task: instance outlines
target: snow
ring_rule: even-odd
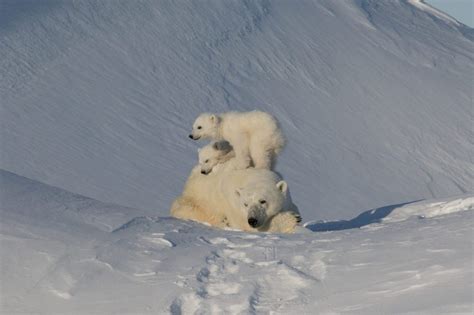
[[[445,21],[405,1],[259,1],[223,3],[219,1],[166,3],[154,1],[56,1],[2,1],[0,36],[0,91],[2,102],[1,168],[58,187],[99,200],[146,210],[149,215],[167,215],[169,205],[180,192],[186,177],[197,159],[196,148],[206,143],[196,143],[187,138],[195,118],[200,112],[259,109],[268,111],[277,117],[288,140],[288,146],[279,159],[278,170],[288,182],[294,198],[306,220],[346,219],[366,209],[427,198],[442,198],[473,191],[474,169],[472,162],[472,79],[474,50],[472,29]]]
[[[444,20],[445,21],[452,23],[459,26],[461,22],[459,22],[447,14],[439,10],[438,10],[426,3],[422,0],[408,0],[408,2],[420,9],[426,11],[439,18]]]
[[[209,313],[274,313],[283,314],[306,313],[394,313],[406,312],[441,313],[468,313],[473,311],[472,227],[474,195],[459,196],[456,200],[442,202],[450,205],[450,214],[435,213],[430,210],[437,201],[428,200],[395,208],[384,219],[393,217],[398,220],[381,220],[377,223],[366,222],[361,228],[346,228],[314,233],[304,228],[297,234],[253,234],[213,229],[200,224],[163,217],[140,216],[140,211],[98,202],[3,171],[0,175],[2,186],[0,238],[2,251],[1,272],[2,293],[1,308],[4,313],[170,313],[176,314]],[[433,214],[431,218],[411,217],[423,211]],[[312,223],[307,227],[316,231],[321,223]],[[122,218],[122,223],[112,222],[111,218]],[[400,222],[400,211],[407,215]],[[409,213],[404,208],[418,209]]]
[[[425,201],[408,204],[396,209],[388,216],[383,220],[393,222],[406,220],[408,217],[417,216],[425,218],[429,218],[450,213],[462,211],[474,210],[474,198],[470,197],[452,197],[439,200],[432,200],[428,203]]]
[[[5,0],[0,2],[0,74],[1,136],[0,175],[0,312],[5,313],[171,313],[175,314],[240,313],[262,314],[327,313],[473,313],[473,222],[474,192],[472,79],[474,52],[474,31],[421,1],[320,0],[306,1],[99,1]],[[181,191],[186,177],[197,160],[197,144],[187,138],[195,117],[202,111],[248,110],[257,108],[276,115],[289,142],[276,168],[286,180],[305,223],[295,235],[253,234],[215,228],[168,217],[170,204]]]

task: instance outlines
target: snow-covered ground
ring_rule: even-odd
[[[198,144],[187,138],[194,118],[201,112],[258,109],[269,111],[278,118],[289,141],[277,168],[289,183],[294,198],[306,219],[345,219],[367,209],[420,199],[446,197],[473,191],[474,169],[472,161],[473,143],[472,74],[474,70],[474,30],[424,10],[425,6],[406,1],[335,1],[331,0],[295,1],[154,1],[65,1],[7,0],[0,3],[0,83],[2,128],[0,168],[64,189],[100,200],[146,210],[152,215],[167,215],[169,205],[181,190],[184,181],[195,162]]]
[[[108,313],[171,313],[175,314],[244,313],[310,314],[323,313],[397,313],[401,312],[446,313],[469,313],[473,311],[472,297],[473,283],[472,250],[474,195],[467,195],[448,200],[425,201],[410,205],[391,206],[367,212],[348,222],[328,222],[310,223],[295,235],[257,234],[212,229],[198,224],[165,217],[140,216],[140,211],[99,202],[2,171],[0,175],[2,185],[1,226],[1,257],[2,309],[4,313]],[[438,212],[444,204],[450,206],[449,215]]]
[[[474,142],[472,92],[474,56],[474,30],[419,1],[324,0],[300,1],[100,1],[0,0],[0,198],[0,311],[4,313],[171,313],[175,314],[242,313],[312,314],[319,313],[473,313],[473,272]],[[169,205],[180,192],[190,169],[196,162],[196,144],[187,138],[194,116],[203,111],[247,110],[256,108],[270,112],[278,118],[289,141],[277,167],[289,186],[306,224],[295,235],[257,234],[221,230],[168,218]]]

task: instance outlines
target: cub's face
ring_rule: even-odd
[[[189,137],[194,140],[205,139],[211,139],[215,138],[217,134],[218,120],[219,120],[217,116],[213,114],[209,114],[205,113],[207,114],[202,114],[198,116],[193,125],[192,131]]]
[[[219,142],[214,142],[198,150],[199,162],[201,169],[201,174],[207,175],[207,174],[211,173],[213,169],[217,164],[222,163],[222,160],[226,154],[227,154],[233,149],[227,141],[221,141]]]
[[[287,183],[284,181],[280,181],[275,186],[269,187],[262,187],[262,185],[252,185],[236,190],[235,194],[239,202],[239,208],[247,217],[248,224],[253,228],[258,228],[262,226],[275,215],[282,211],[286,199],[287,189]]]

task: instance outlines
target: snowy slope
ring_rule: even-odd
[[[472,276],[474,195],[464,195],[452,200],[429,200],[411,205],[386,207],[361,214],[357,220],[360,228],[348,226],[330,229],[325,232],[303,232],[294,235],[256,234],[211,229],[202,225],[168,218],[143,216],[138,210],[105,204],[30,180],[1,170],[0,243],[2,249],[0,275],[1,290],[0,309],[2,313],[87,314],[137,313],[162,314],[222,313],[261,314],[317,314],[338,313],[380,314],[410,312],[431,314],[473,313]],[[441,215],[430,210],[434,204],[451,204],[449,214]],[[308,228],[316,231],[328,227],[329,222],[308,224]]]
[[[0,5],[0,235],[0,313],[89,314],[94,313],[213,314],[417,313],[472,313],[474,192],[472,79],[474,50],[474,31],[418,0],[208,1],[109,1],[1,0]],[[278,169],[289,183],[292,195],[306,223],[295,235],[257,234],[218,230],[195,223],[168,218],[169,203],[178,195],[191,167],[195,164],[197,144],[187,138],[193,118],[202,111],[248,110],[256,108],[271,112],[280,120],[289,144],[279,160]]]
[[[0,4],[0,30],[1,168],[92,198],[145,210],[148,215],[167,215],[170,203],[179,193],[189,171],[196,160],[196,145],[186,137],[195,116],[202,111],[247,110],[257,108],[272,112],[280,121],[290,143],[279,161],[278,169],[289,182],[294,199],[306,220],[349,219],[370,208],[428,198],[445,197],[474,191],[472,109],[473,31],[418,1],[339,1],[325,0],[303,1],[68,1],[2,0]]]

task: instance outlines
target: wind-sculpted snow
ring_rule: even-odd
[[[473,30],[416,1],[338,1],[326,0],[304,1],[145,1],[7,1],[0,3],[0,90],[2,126],[0,167],[19,174],[96,199],[147,210],[149,216],[166,215],[172,201],[180,192],[188,173],[197,160],[196,147],[187,137],[194,119],[200,112],[259,109],[270,112],[277,117],[289,141],[277,167],[289,184],[295,201],[305,218],[313,220],[336,220],[357,216],[361,210],[418,199],[447,197],[473,191],[474,171],[472,160],[472,114]]]
[[[473,313],[473,143],[472,78],[474,59],[473,30],[417,0],[187,1],[106,1],[0,0],[0,169],[0,267],[0,314],[36,313],[47,314],[225,314],[302,314]],[[179,195],[190,169],[197,163],[196,145],[186,137],[198,113],[259,109],[276,116],[289,143],[279,159],[276,171],[283,173],[306,223],[296,234],[288,235],[227,231],[167,217],[172,200]]]
[[[350,228],[313,232],[303,228],[297,234],[256,234],[213,229],[200,224],[163,217],[144,216],[137,210],[106,204],[89,199],[86,205],[80,196],[2,171],[1,177],[0,240],[2,249],[0,282],[2,286],[0,310],[4,314],[23,313],[63,313],[218,314],[229,314],[360,313],[368,314],[409,312],[438,313],[468,313],[473,311],[472,296],[472,243],[473,211],[464,209],[471,197],[465,196],[450,201],[451,213],[434,217],[407,216],[404,222],[383,221]],[[101,209],[107,209],[107,216],[123,219],[110,225],[115,229],[101,229],[102,224],[91,224],[91,218]],[[418,215],[440,201],[428,201],[404,206],[394,206],[390,213],[385,213],[388,218],[400,209],[416,206]]]
[[[429,218],[456,212],[474,210],[474,195],[470,195],[468,196],[463,196],[447,198],[436,200],[431,200],[430,202],[424,201],[411,204],[395,209],[392,213],[383,219],[386,222],[391,222],[402,221],[414,216],[417,216],[423,218]]]

